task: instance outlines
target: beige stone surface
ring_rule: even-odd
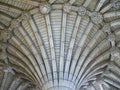
[[[120,90],[120,29],[120,0],[0,0],[0,90]]]

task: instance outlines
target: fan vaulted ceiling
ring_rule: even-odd
[[[120,90],[120,0],[0,0],[0,90]]]

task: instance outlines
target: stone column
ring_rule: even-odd
[[[42,90],[76,90],[75,84],[73,82],[65,80],[59,80],[59,84],[57,80],[53,80],[57,82],[52,83],[54,82],[50,81],[44,84]]]

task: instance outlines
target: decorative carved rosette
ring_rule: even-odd
[[[45,3],[41,3],[39,8],[41,13],[44,14],[48,14],[51,10],[52,9],[51,4],[47,3],[49,2],[43,2]]]
[[[101,13],[97,12],[92,12],[91,19],[93,23],[98,24],[102,23],[103,21],[103,17]]]
[[[82,16],[86,15],[86,13],[87,11],[85,7],[81,6],[78,8],[78,14]]]

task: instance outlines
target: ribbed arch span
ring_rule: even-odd
[[[17,0],[0,0],[0,62],[0,90],[111,90],[119,90],[120,88],[120,52],[119,50],[120,46],[120,33],[119,29],[120,23],[119,16],[120,0],[58,0],[30,0],[32,1],[24,0],[23,1]]]

